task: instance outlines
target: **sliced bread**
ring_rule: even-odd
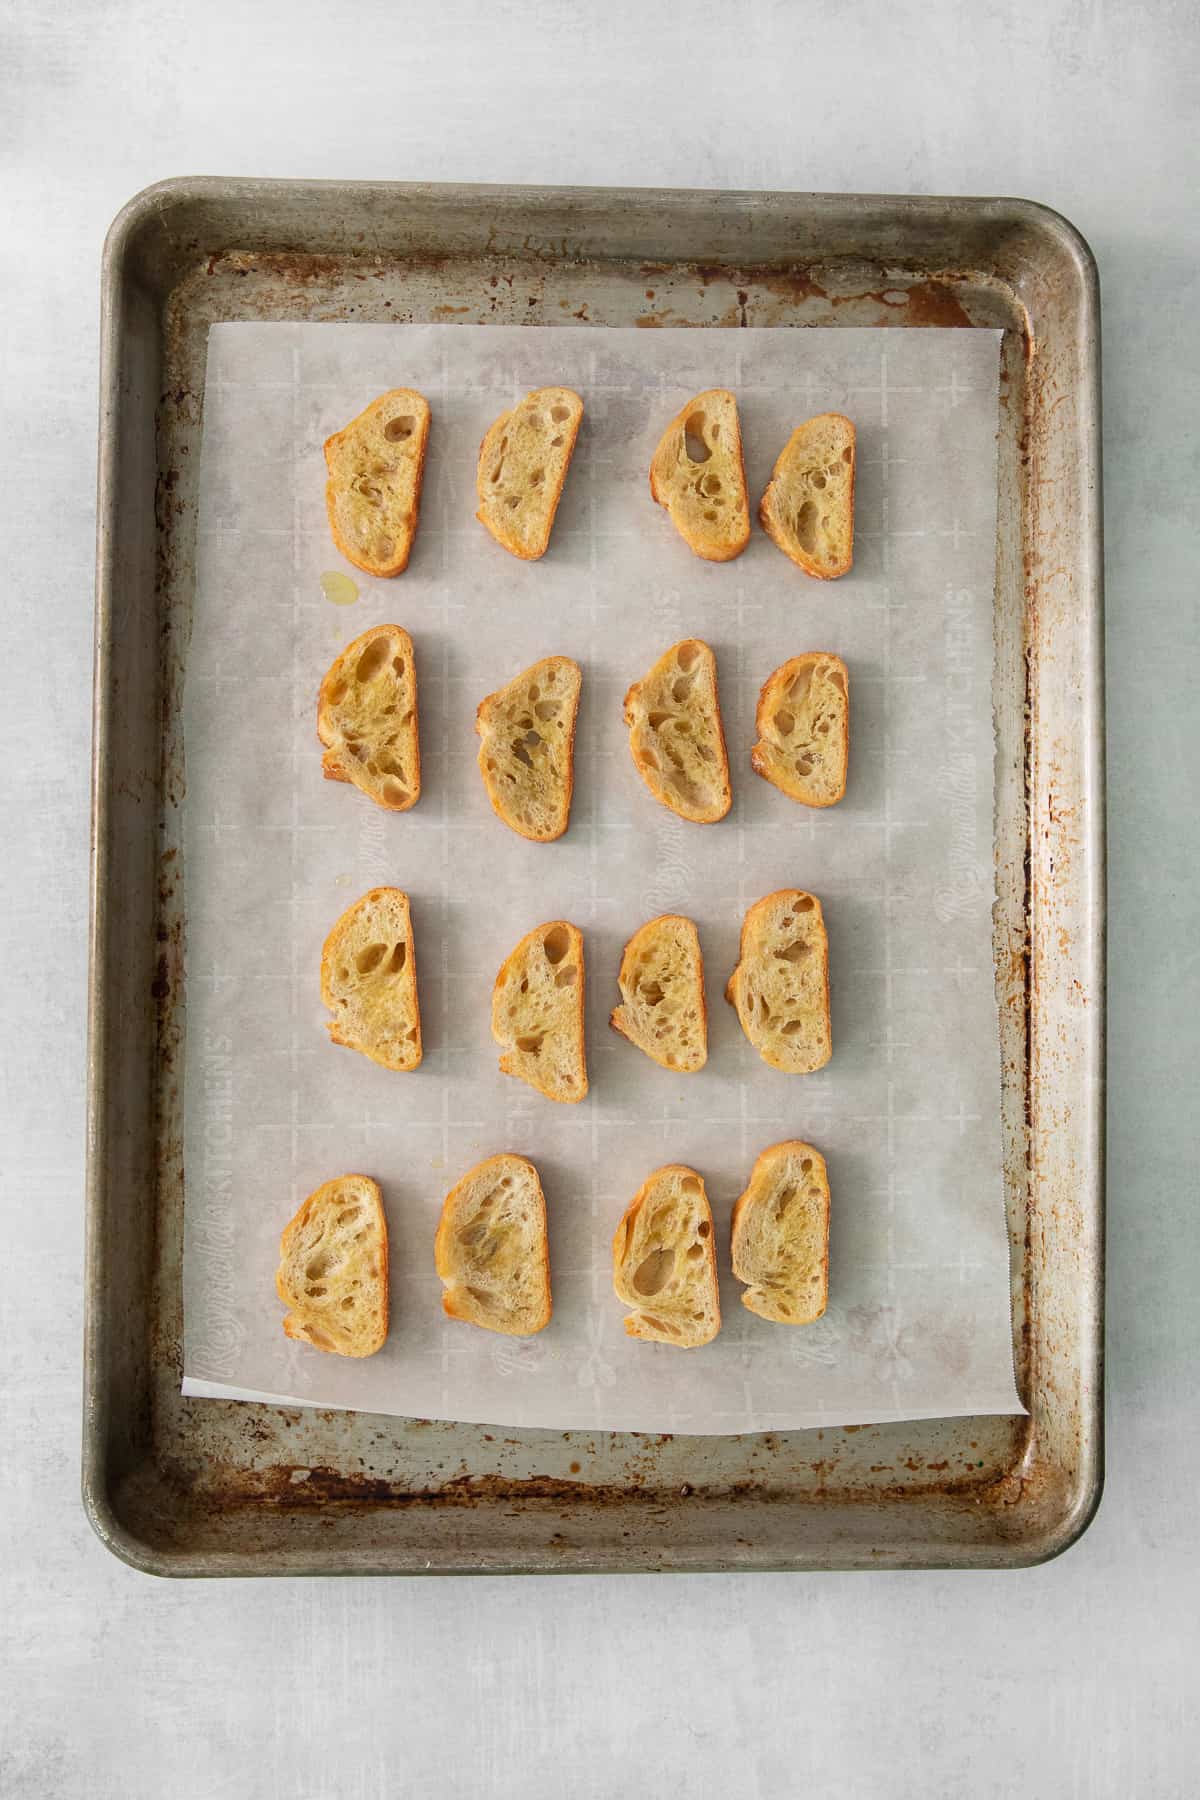
[[[376,577],[395,577],[406,568],[417,529],[421,490],[430,422],[430,408],[424,397],[413,389],[399,388],[383,394],[323,445],[328,474],[325,500],[335,545],[356,568]]]
[[[396,888],[382,887],[370,890],[342,914],[326,939],[321,959],[321,990],[323,1002],[335,1016],[326,1023],[332,1042],[357,1050],[381,1065],[399,1071],[415,1070],[423,1057],[412,925],[408,895]]]
[[[482,440],[477,471],[477,492],[480,504],[476,515],[499,544],[520,559],[535,560],[545,554],[584,410],[580,396],[568,388],[550,387],[529,392],[519,405],[497,418]]]
[[[719,1297],[712,1215],[701,1176],[684,1165],[668,1165],[655,1171],[639,1190],[621,1220],[613,1239],[614,1288],[619,1300],[634,1310],[624,1321],[629,1336],[682,1347],[698,1347],[713,1340],[721,1328]]]
[[[793,1325],[812,1323],[826,1310],[828,1289],[829,1189],[825,1161],[813,1147],[796,1139],[769,1146],[758,1156],[747,1187],[733,1207],[731,1238],[732,1266],[737,1279],[748,1285],[741,1296],[743,1305],[766,1320]]]
[[[625,945],[618,980],[623,1002],[611,1015],[610,1025],[659,1065],[682,1074],[702,1069],[707,1059],[707,1023],[702,952],[695,923],[679,915],[663,915],[644,924]]]
[[[569,658],[557,656],[540,660],[479,704],[475,729],[482,740],[477,759],[493,811],[512,829],[525,838],[540,842],[554,841],[567,830],[573,789],[573,747],[582,676],[578,665]]]
[[[743,551],[750,538],[750,519],[737,404],[730,390],[718,389],[696,394],[668,425],[659,442],[650,465],[650,488],[653,499],[665,508],[678,531],[698,557],[715,562],[730,561]]]
[[[326,750],[321,763],[327,779],[353,783],[385,810],[405,811],[415,805],[420,793],[420,765],[415,664],[411,638],[399,625],[378,625],[359,636],[337,657],[322,682],[318,702],[317,733]]]
[[[624,701],[625,719],[630,731],[630,748],[636,768],[655,799],[685,819],[701,823],[717,822],[728,813],[732,800],[727,752],[719,702],[716,662],[711,648],[701,640],[690,638],[675,644],[656,662],[645,678],[630,687]]]
[[[538,1172],[532,1163],[517,1154],[496,1154],[469,1171],[446,1196],[435,1240],[435,1264],[444,1286],[443,1309],[450,1316],[506,1335],[529,1336],[544,1328],[552,1314],[546,1208]]]
[[[755,719],[759,740],[750,751],[753,770],[793,799],[812,807],[827,807],[841,800],[846,788],[849,734],[848,672],[842,659],[828,652],[812,652],[788,660],[769,677],[761,691]]]
[[[759,506],[760,523],[777,546],[808,575],[821,579],[834,579],[847,573],[852,567],[856,441],[855,425],[839,413],[818,415],[795,429],[780,455]]]
[[[820,902],[813,895],[797,890],[780,890],[751,905],[743,922],[738,963],[726,988],[726,998],[736,1009],[744,1033],[768,1065],[786,1072],[810,1073],[830,1060],[831,1046],[827,939]]]
[[[493,989],[492,1030],[495,1041],[505,1049],[499,1063],[500,1070],[524,1081],[554,1101],[573,1103],[580,1101],[588,1094],[584,1026],[584,954],[582,934],[572,923],[560,919],[542,924],[524,936],[502,965]]]
[[[290,1310],[282,1322],[287,1337],[310,1344],[320,1350],[353,1357],[367,1357],[381,1348],[388,1332],[388,1238],[380,1188],[373,1179],[349,1173],[325,1183],[306,1199],[282,1234],[276,1284],[279,1298]]]

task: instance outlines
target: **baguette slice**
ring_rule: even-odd
[[[814,1322],[826,1309],[828,1290],[829,1189],[825,1161],[813,1147],[796,1139],[769,1146],[757,1158],[747,1188],[734,1204],[731,1235],[732,1268],[736,1278],[749,1285],[740,1297],[744,1306],[764,1319],[792,1326]]]
[[[720,1330],[720,1308],[712,1215],[701,1176],[684,1165],[668,1165],[655,1171],[640,1189],[623,1216],[613,1239],[614,1289],[621,1302],[635,1310],[625,1319],[625,1331],[632,1337],[684,1347],[698,1347],[711,1341]]]
[[[552,1314],[546,1208],[538,1172],[532,1163],[517,1154],[495,1154],[468,1172],[446,1197],[435,1239],[435,1268],[444,1285],[442,1307],[449,1316],[507,1335],[530,1336],[544,1328]]]
[[[650,488],[653,499],[665,508],[677,530],[696,554],[708,561],[727,562],[742,553],[750,538],[749,507],[736,399],[729,390],[717,389],[697,394],[671,421],[659,442],[650,465]]]
[[[424,397],[413,389],[398,388],[378,397],[342,430],[325,441],[324,451],[328,474],[326,501],[332,535],[337,548],[356,568],[376,577],[393,577],[405,570],[417,529],[421,489],[430,422],[430,408]]]
[[[784,889],[768,895],[750,907],[743,922],[738,963],[727,985],[726,998],[736,1009],[744,1033],[768,1065],[786,1072],[810,1073],[830,1060],[831,1046],[827,940],[820,901],[806,892]]]
[[[492,995],[492,1037],[506,1050],[499,1063],[500,1071],[520,1078],[552,1100],[571,1103],[582,1101],[588,1090],[584,1028],[584,956],[582,935],[574,925],[561,920],[546,922],[525,935],[500,968]]]
[[[496,814],[514,831],[532,841],[549,842],[563,835],[568,826],[573,787],[573,748],[582,674],[574,660],[557,656],[540,660],[479,704],[475,727],[482,741],[477,758],[489,799]]]
[[[848,673],[842,659],[830,653],[812,652],[788,660],[766,680],[760,694],[755,718],[759,740],[750,751],[754,770],[791,798],[811,807],[827,807],[843,799],[846,785],[849,735]]]
[[[321,684],[318,702],[317,734],[326,749],[321,763],[327,779],[353,783],[381,808],[396,811],[409,810],[420,795],[420,764],[415,666],[412,640],[400,626],[380,625],[360,635],[337,657]]]
[[[818,415],[795,429],[780,455],[759,506],[760,523],[777,546],[808,575],[821,579],[834,579],[847,573],[852,567],[856,441],[855,425],[839,413]]]
[[[686,820],[702,823],[716,822],[728,813],[732,801],[728,758],[718,695],[716,661],[710,646],[692,637],[675,644],[655,664],[644,679],[631,685],[623,702],[634,763],[654,798]]]
[[[282,1234],[276,1284],[279,1299],[291,1309],[282,1322],[287,1337],[310,1344],[320,1350],[353,1357],[371,1356],[382,1347],[388,1332],[388,1236],[380,1189],[375,1181],[360,1174],[347,1174],[324,1183],[305,1200]]]
[[[360,1051],[373,1061],[400,1072],[415,1069],[423,1058],[413,935],[408,895],[396,888],[382,887],[370,890],[341,915],[326,939],[321,959],[321,990],[323,1002],[335,1016],[326,1023],[332,1042]]]
[[[568,388],[550,387],[531,391],[518,406],[496,418],[481,443],[477,474],[478,518],[501,546],[523,560],[538,560],[548,548],[553,524],[584,410],[580,396]]]
[[[707,1060],[707,1024],[702,953],[695,923],[679,915],[663,915],[644,924],[625,945],[618,979],[623,1004],[611,1013],[610,1025],[661,1066],[682,1073],[697,1072]]]

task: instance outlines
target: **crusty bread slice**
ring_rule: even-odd
[[[831,1046],[827,939],[820,902],[811,893],[784,889],[768,895],[750,907],[743,922],[738,963],[729,980],[725,997],[736,1009],[744,1033],[768,1064],[785,1072],[812,1073],[830,1060]]]
[[[828,1289],[829,1190],[825,1160],[813,1147],[798,1139],[772,1145],[758,1156],[747,1187],[733,1207],[731,1235],[732,1267],[736,1278],[749,1285],[741,1296],[743,1305],[766,1320],[793,1325],[812,1323],[826,1310]]]
[[[842,659],[830,653],[813,651],[788,660],[766,680],[760,694],[755,722],[759,740],[751,750],[752,768],[791,798],[811,807],[827,807],[841,800],[846,788],[849,735],[848,671]]]
[[[552,1314],[546,1208],[538,1172],[532,1163],[516,1154],[498,1154],[469,1170],[446,1197],[435,1239],[435,1264],[444,1286],[443,1309],[450,1316],[506,1335],[529,1336],[544,1328]]]
[[[696,554],[707,561],[726,562],[741,554],[749,540],[751,528],[737,404],[730,390],[720,389],[700,393],[687,403],[665,429],[650,464],[650,488],[653,499],[665,508],[677,530]]]
[[[719,702],[716,662],[709,645],[691,637],[676,644],[657,661],[644,679],[631,685],[623,705],[635,767],[656,799],[686,820],[703,823],[716,822],[728,813],[732,800],[727,752]]]
[[[282,1234],[276,1284],[279,1299],[291,1309],[282,1322],[287,1337],[310,1344],[320,1350],[353,1357],[370,1356],[382,1347],[388,1332],[388,1238],[380,1188],[370,1177],[349,1173],[324,1183],[305,1200]]]
[[[426,399],[413,389],[397,388],[382,395],[323,445],[328,474],[326,500],[332,536],[339,550],[356,567],[375,577],[394,577],[406,569],[416,532],[431,412]]]
[[[832,413],[816,416],[795,429],[780,455],[759,506],[760,523],[778,547],[806,573],[823,580],[845,575],[852,567],[856,439],[855,426],[844,416]]]
[[[326,1023],[332,1042],[357,1050],[382,1066],[403,1072],[417,1068],[423,1056],[413,935],[408,895],[395,887],[372,888],[341,915],[326,939],[321,962],[321,990],[323,1002],[335,1016]]]
[[[531,391],[518,406],[496,418],[481,443],[477,474],[478,518],[501,546],[520,559],[537,560],[546,551],[584,410],[580,396],[569,388],[549,387]]]
[[[663,915],[644,924],[625,945],[618,979],[623,1004],[613,1011],[609,1023],[659,1065],[680,1073],[697,1072],[707,1060],[707,1023],[702,952],[694,922],[679,915]]]
[[[355,784],[384,810],[404,811],[415,805],[420,793],[420,764],[415,663],[411,638],[399,625],[379,625],[360,635],[336,658],[322,682],[318,702],[317,734],[326,748],[322,763],[326,778]]]
[[[720,1330],[720,1308],[712,1217],[702,1178],[686,1165],[667,1165],[655,1171],[639,1190],[621,1220],[613,1239],[614,1289],[621,1302],[635,1310],[625,1319],[625,1331],[632,1337],[684,1347],[698,1347],[711,1341]]]
[[[563,835],[568,826],[573,787],[573,746],[582,675],[578,665],[568,657],[554,656],[540,660],[478,705],[475,729],[482,740],[477,759],[493,811],[513,830],[532,841],[549,842]]]
[[[555,1102],[580,1102],[588,1092],[584,1027],[584,995],[585,979],[583,937],[577,928],[565,920],[545,922],[524,936],[503,964],[495,982],[492,1005],[492,1033],[505,1052],[498,1063],[501,1071],[523,1080]]]

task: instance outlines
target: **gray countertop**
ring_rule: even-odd
[[[1027,0],[988,17],[956,0],[669,6],[571,0],[361,0],[354,6],[71,0],[54,9],[18,2],[5,12],[0,59],[0,416],[7,453],[0,491],[5,578],[0,633],[8,743],[2,760],[4,1271],[0,1289],[4,1439],[0,1792],[6,1796],[479,1796],[688,1792],[702,1795],[1181,1796],[1195,1792],[1200,1586],[1191,1523],[1200,1471],[1193,1388],[1200,1340],[1197,1159],[1191,1142],[1200,1046],[1196,993],[1197,789],[1196,417],[1200,410],[1199,15],[1185,0]],[[122,201],[154,179],[178,173],[509,180],[1027,195],[1064,211],[1092,242],[1103,283],[1109,683],[1110,983],[1108,1486],[1096,1523],[1058,1563],[1020,1574],[167,1584],[133,1574],[94,1541],[78,1504],[86,899],[98,258],[105,228]]]

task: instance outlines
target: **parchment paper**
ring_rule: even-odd
[[[922,330],[655,330],[226,324],[212,330],[207,374],[196,600],[185,700],[187,930],[185,1391],[500,1424],[717,1433],[1020,1409],[1012,1370],[1009,1265],[1001,1181],[999,1040],[992,968],[993,734],[991,708],[998,332]],[[760,532],[732,565],[694,558],[648,493],[646,469],[661,428],[693,392],[719,384],[738,393],[753,505],[793,424],[821,409],[845,410],[860,432],[855,570],[835,584],[806,580]],[[555,1317],[537,1338],[510,1341],[443,1317],[431,1246],[444,1193],[479,1158],[505,1148],[528,1154],[541,1170],[549,1208]],[[391,1336],[369,1361],[343,1360],[285,1340],[273,1284],[280,1231],[307,1192],[343,1171],[369,1172],[383,1184],[391,1238]],[[689,1353],[628,1340],[611,1286],[610,1238],[624,1207],[649,1172],[674,1160],[703,1173],[716,1217],[725,1325],[714,1345]],[[425,391],[434,412],[420,528],[408,572],[387,583],[351,571],[332,547],[325,514],[322,439],[395,384]],[[748,1314],[727,1266],[729,1210],[762,1147],[798,1135],[827,1156],[832,1192],[830,1307],[812,1327],[777,1328]],[[322,775],[314,706],[321,675],[345,641],[384,620],[405,626],[417,650],[424,789],[414,811],[392,816]],[[784,884],[820,895],[830,932],[834,1059],[820,1074],[789,1078],[761,1063],[722,998],[746,906]],[[584,667],[571,830],[550,847],[523,842],[492,816],[476,766],[475,704],[530,662],[557,651]],[[668,644],[694,633],[715,647],[736,798],[726,821],[706,828],[679,821],[651,800],[629,758],[621,697]],[[415,1074],[392,1073],[328,1042],[317,977],[322,940],[344,907],[380,882],[411,893],[426,1056]],[[497,967],[527,928],[562,915],[585,932],[591,1093],[581,1106],[557,1106],[499,1072],[488,1017]],[[587,410],[547,557],[526,565],[505,554],[474,519],[476,449],[489,422],[531,386],[573,384]],[[852,708],[851,776],[845,801],[822,813],[800,808],[750,771],[755,701],[763,679],[789,655],[833,649],[848,661]],[[622,942],[646,919],[668,909],[697,921],[705,955],[710,1023],[708,1068],[689,1078],[663,1071],[608,1029]],[[331,605],[319,577],[340,568],[362,591],[355,605]]]

